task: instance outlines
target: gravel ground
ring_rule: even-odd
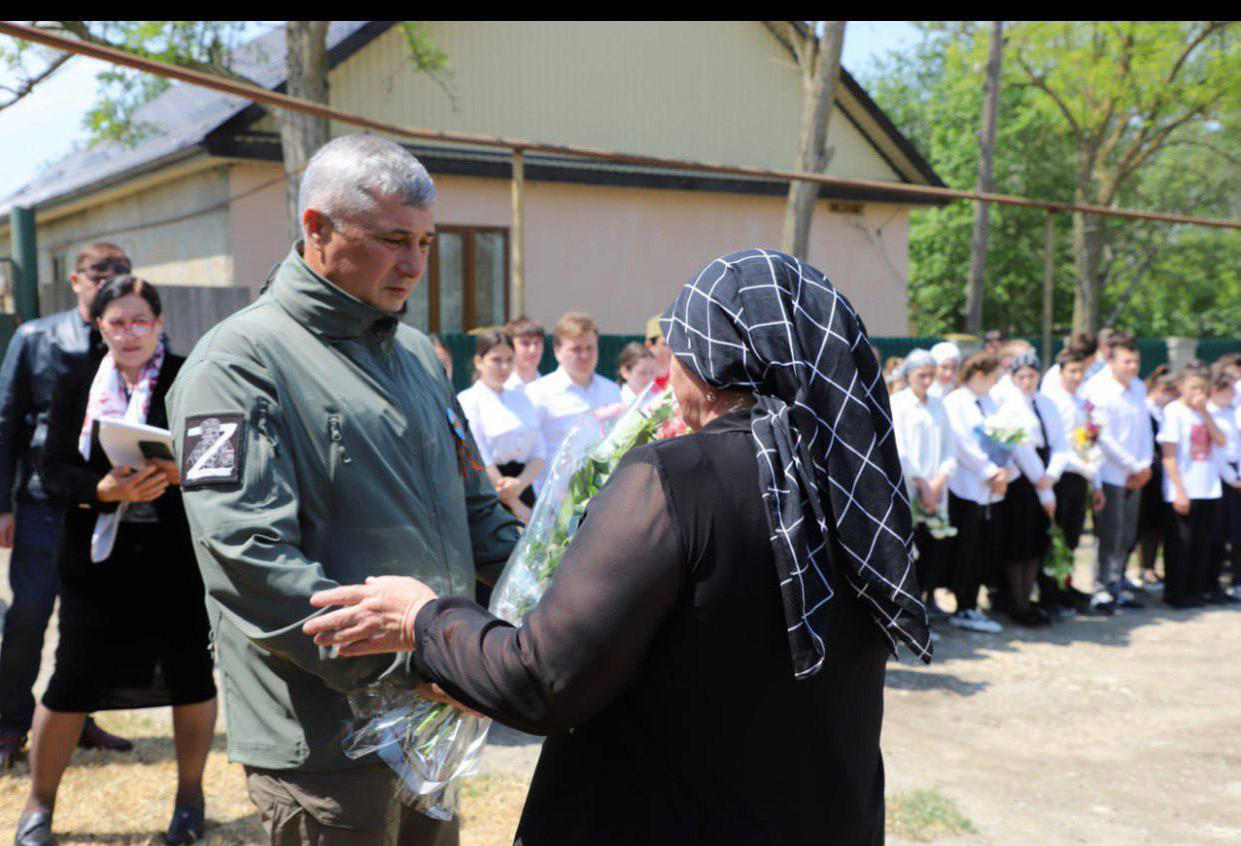
[[[997,636],[945,631],[932,667],[894,661],[889,669],[883,742],[890,795],[930,789],[956,803],[976,832],[934,841],[947,844],[1216,844],[1241,842],[1241,668],[1234,649],[1241,641],[1241,612],[1230,608],[1174,612],[1154,607],[1109,619],[1076,619],[1042,631],[1008,628]],[[174,771],[166,710],[109,714],[103,722],[140,740],[136,757],[79,753],[66,779],[57,823],[64,843],[149,843],[167,820]],[[521,786],[538,758],[539,739],[497,726],[485,754],[477,786],[466,794],[465,846],[506,845],[520,805]],[[222,735],[208,767],[210,843],[242,844],[262,842],[237,766],[225,762]],[[28,786],[24,766],[0,778],[0,841],[7,842]],[[46,681],[55,637],[52,633],[41,683]],[[1083,550],[1078,575],[1087,576],[1089,550]],[[8,599],[4,577],[0,601]]]

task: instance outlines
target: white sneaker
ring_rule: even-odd
[[[986,616],[983,612],[976,609],[970,609],[954,614],[949,620],[949,624],[960,629],[981,633],[1000,633],[1003,629],[1002,625]]]

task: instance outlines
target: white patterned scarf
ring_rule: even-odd
[[[762,492],[773,532],[771,540],[780,582],[795,676],[802,679],[818,673],[828,653],[825,634],[835,591],[847,584],[864,600],[894,649],[899,638],[926,662],[932,654],[926,615],[913,567],[912,519],[892,425],[887,389],[860,316],[819,271],[780,251],[753,249],[730,253],[710,263],[683,289],[662,319],[664,334],[678,360],[712,387],[751,390],[758,401],[751,419]]]
[[[165,346],[161,339],[151,359],[143,367],[131,392],[127,392],[123,376],[117,367],[111,351],[103,357],[89,390],[86,413],[78,441],[79,452],[86,461],[90,461],[95,421],[111,418],[142,424],[146,423],[152,397],[165,357]],[[111,554],[119,528],[128,504],[122,502],[114,512],[99,514],[92,537],[91,558],[94,563],[106,560]]]

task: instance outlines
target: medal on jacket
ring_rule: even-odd
[[[482,470],[483,466],[476,456],[472,448],[467,426],[453,407],[449,407],[446,412],[449,424],[455,440],[459,471],[464,479],[469,469],[477,471]]]

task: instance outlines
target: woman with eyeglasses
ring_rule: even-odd
[[[17,829],[17,846],[43,846],[52,842],[51,823],[58,788],[87,714],[97,711],[172,706],[178,777],[175,811],[164,841],[171,844],[189,843],[204,836],[203,773],[216,721],[216,698],[203,589],[178,488],[181,474],[175,461],[152,458],[142,468],[112,467],[99,442],[99,420],[109,418],[167,428],[164,400],[184,360],[165,350],[160,299],[153,285],[126,274],[102,283],[92,303],[91,316],[107,347],[105,356],[75,356],[54,393],[42,469],[45,486],[65,504],[66,516],[55,559],[61,582],[58,643],[54,673],[35,716],[31,754],[31,793]]]

